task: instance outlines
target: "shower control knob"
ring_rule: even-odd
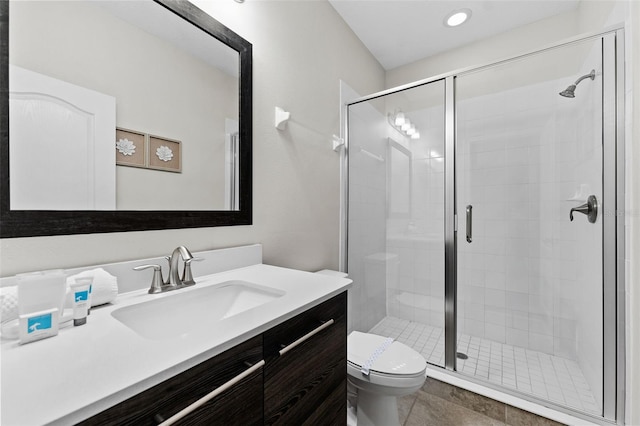
[[[590,195],[587,200],[587,202],[579,207],[571,208],[570,213],[570,221],[574,221],[573,213],[578,212],[587,215],[589,223],[596,223],[598,209],[596,196]]]

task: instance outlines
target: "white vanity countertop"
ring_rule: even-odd
[[[1,358],[1,425],[6,426],[20,426],[54,424],[66,425],[78,422],[102,411],[200,363],[346,290],[352,284],[350,279],[300,271],[261,264],[250,266],[197,278],[206,283],[164,294],[150,295],[144,290],[121,294],[113,304],[93,309],[85,326],[61,328],[58,336],[20,346],[16,340],[3,340]],[[121,307],[193,290],[204,285],[214,285],[231,280],[242,280],[285,291],[286,295],[222,321],[207,334],[192,333],[170,339],[154,340],[143,338],[111,316],[112,312]],[[158,317],[158,327],[169,321],[180,321],[179,317]]]

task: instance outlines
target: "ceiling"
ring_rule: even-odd
[[[354,32],[385,69],[389,70],[483,38],[489,37],[526,24],[574,9],[578,6],[580,0],[328,0]],[[443,23],[445,16],[456,9],[470,8],[473,14],[468,21],[459,27],[446,27]]]

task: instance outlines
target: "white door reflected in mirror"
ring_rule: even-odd
[[[10,168],[11,193],[10,203],[12,210],[113,210],[116,204],[115,157],[113,142],[115,135],[116,103],[113,97],[18,67],[11,64],[10,69]]]

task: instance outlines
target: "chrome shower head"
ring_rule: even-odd
[[[559,93],[561,96],[569,98],[573,98],[575,97],[575,93],[576,85],[570,85],[567,89]]]
[[[571,85],[565,90],[559,93],[561,96],[569,98],[574,98],[575,96],[575,90],[578,84],[583,80],[590,77],[591,81],[595,79],[595,70],[591,70],[591,72],[590,73],[579,78],[575,83]]]

